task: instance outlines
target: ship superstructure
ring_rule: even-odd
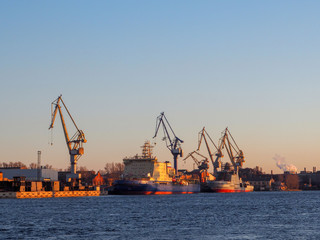
[[[175,172],[173,168],[171,168],[171,163],[167,161],[165,162],[158,162],[157,157],[152,156],[152,152],[153,146],[151,146],[150,142],[146,141],[142,147],[142,156],[136,155],[133,157],[122,159],[125,166],[123,176],[124,179],[133,180],[140,179],[152,181],[161,182],[166,181],[164,182],[172,181],[172,177],[174,176]]]

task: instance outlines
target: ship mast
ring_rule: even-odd
[[[141,145],[142,151],[142,157],[145,158],[152,158],[152,150],[154,146],[153,147],[150,143],[150,141],[145,141],[144,145],[142,147]]]

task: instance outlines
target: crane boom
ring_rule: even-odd
[[[183,143],[183,140],[182,140],[176,136],[172,128],[164,114],[164,112],[163,112],[157,117],[156,124],[156,128],[154,138],[157,136],[160,126],[162,125],[164,133],[164,139],[166,143],[167,148],[170,150],[174,158],[174,165],[175,173],[178,174],[178,170],[177,161],[178,155],[183,156],[183,152],[181,148],[181,143]],[[168,128],[171,130],[171,134],[174,136],[172,138],[169,133]]]
[[[52,116],[52,120],[49,129],[52,129],[54,125],[56,116],[58,111],[59,111],[61,123],[63,128],[65,138],[67,146],[69,151],[71,151],[71,144],[70,140],[66,126],[62,112],[61,107],[59,103],[62,102],[61,95],[52,103],[52,105],[55,104],[55,108],[53,113]]]
[[[194,151],[190,153],[182,160],[186,161],[190,156],[192,158],[200,170],[207,170],[209,167],[208,162],[208,158],[196,151]],[[194,155],[195,154],[197,154],[199,156],[203,158],[203,159],[199,161]]]
[[[76,164],[79,158],[84,154],[83,143],[86,143],[87,141],[83,132],[83,131],[78,128],[68,109],[62,99],[62,95],[60,95],[57,99],[52,102],[51,107],[55,105],[54,109],[52,112],[51,125],[50,123],[49,129],[53,129],[57,113],[58,112],[59,112],[60,118],[64,133],[65,139],[70,156],[71,170],[71,176],[73,176],[73,178],[78,178],[76,172]],[[62,111],[61,107],[60,102],[62,103],[74,125],[77,130],[75,134],[70,139],[67,129]]]

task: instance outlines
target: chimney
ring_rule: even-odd
[[[316,173],[316,167],[313,167],[313,173]]]
[[[38,156],[37,171],[37,181],[41,181],[41,151],[38,151]]]

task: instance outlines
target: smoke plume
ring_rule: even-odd
[[[272,158],[276,161],[277,168],[278,166],[281,169],[286,172],[286,171],[288,172],[292,172],[296,173],[297,171],[297,167],[292,164],[287,164],[284,157],[281,156],[277,154]]]

